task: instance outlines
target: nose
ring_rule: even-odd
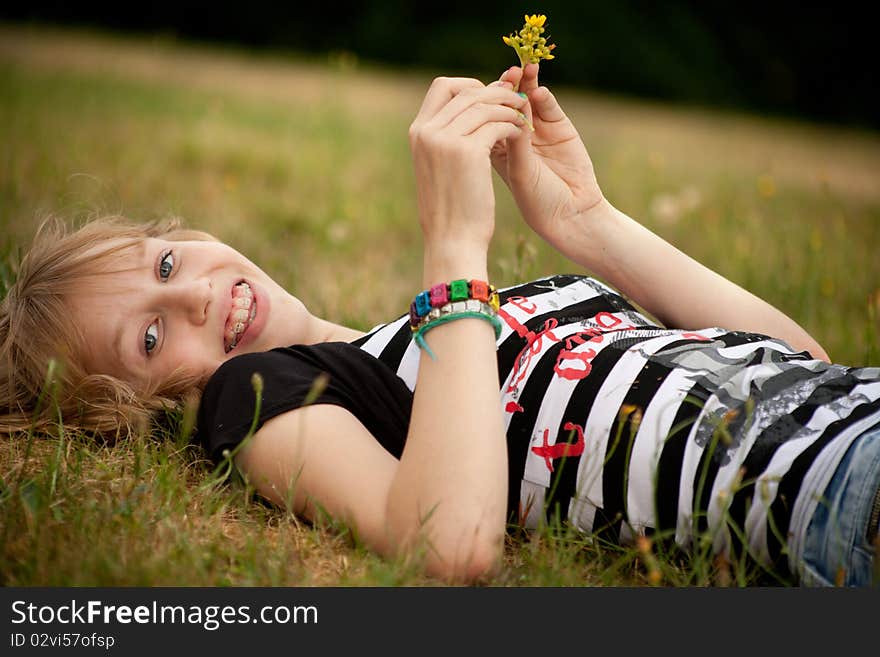
[[[181,281],[177,288],[169,291],[171,295],[171,305],[177,307],[180,312],[184,314],[188,321],[196,325],[202,325],[207,321],[209,305],[212,299],[212,285],[209,279],[204,277],[187,281]]]

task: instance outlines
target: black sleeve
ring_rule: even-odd
[[[333,404],[348,409],[393,456],[400,458],[408,426],[412,400],[410,391],[399,377],[376,358],[353,345],[341,342],[312,345],[299,345],[237,356],[222,364],[209,380],[204,390],[198,412],[196,437],[215,463],[222,461],[224,449],[232,449],[245,438],[253,422],[256,410],[256,392],[252,384],[253,375],[258,372],[264,382],[256,430],[268,420],[287,411],[301,407],[308,399],[310,404]],[[323,373],[327,385],[316,387],[316,381]]]

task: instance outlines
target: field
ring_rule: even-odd
[[[111,212],[145,220],[174,214],[234,245],[301,298],[317,314],[364,330],[403,313],[421,281],[421,242],[406,131],[436,70],[404,73],[378,68],[345,52],[326,57],[254,53],[185,44],[162,38],[132,38],[0,25],[0,275],[8,282],[39,218],[51,212],[76,221]],[[785,311],[817,338],[836,363],[880,366],[880,135],[870,132],[646,102],[554,88],[589,148],[603,189],[611,202],[699,260]],[[384,562],[365,551],[341,526],[311,526],[257,501],[237,482],[215,482],[201,452],[188,445],[186,433],[135,436],[112,448],[97,446],[61,427],[55,436],[24,436],[0,440],[0,585],[431,585],[408,564]],[[715,563],[703,554],[684,561],[595,544],[561,530],[510,541],[504,567],[491,586],[717,585],[753,583],[755,574],[737,564]],[[490,276],[499,286],[548,273],[583,272],[542,243],[520,220],[509,194],[498,179],[498,227],[490,258]]]

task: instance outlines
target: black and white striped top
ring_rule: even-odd
[[[518,521],[531,528],[557,512],[581,529],[624,542],[645,533],[667,537],[687,548],[698,534],[709,530],[718,551],[729,551],[744,527],[752,554],[766,563],[777,563],[808,520],[845,451],[862,432],[880,421],[880,368],[856,368],[827,364],[768,336],[713,328],[686,331],[662,328],[637,311],[623,297],[593,278],[563,274],[501,290],[503,330],[497,342],[501,400],[506,424],[510,475],[510,508],[519,510]],[[354,343],[392,368],[410,389],[414,389],[420,354],[412,340],[406,316],[376,327]]]

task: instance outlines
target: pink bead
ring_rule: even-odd
[[[438,284],[430,287],[430,298],[432,307],[439,307],[449,302],[447,284]]]

